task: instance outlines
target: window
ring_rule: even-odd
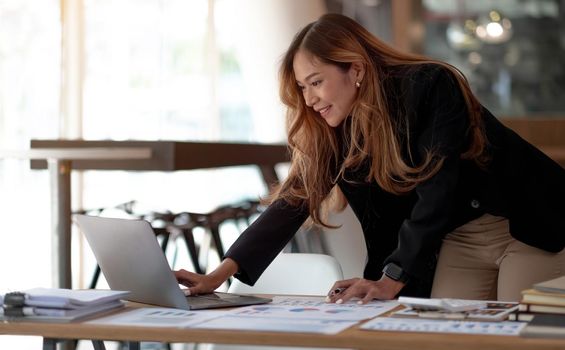
[[[84,139],[207,141],[253,141],[253,126],[237,57],[236,50],[229,36],[232,22],[225,18],[235,10],[233,1],[183,0],[161,1],[157,0],[129,1],[91,0],[85,2],[85,61],[83,125]],[[152,172],[88,171],[82,175],[83,193],[81,207],[86,208],[110,207],[131,200],[137,200],[144,208],[160,210],[206,212],[220,205],[235,202],[251,196],[264,195],[265,191],[260,175],[254,166],[214,170],[182,171],[171,173]],[[76,270],[75,279],[89,279],[94,262],[88,248],[84,248],[87,259],[82,272]]]
[[[60,64],[60,31],[59,5],[57,0],[2,0],[0,4],[0,149],[28,148],[30,138],[54,138],[58,136]],[[30,172],[28,160],[0,159],[0,206],[3,250],[0,256],[1,275],[0,282],[0,294],[15,288],[28,288],[51,284],[51,277],[50,262],[50,241],[49,181],[47,172]],[[34,349],[41,346],[41,339],[37,337],[22,337],[0,336],[0,348]]]
[[[54,138],[58,136],[60,37],[59,10],[57,1],[14,0],[1,2],[0,8],[0,149],[28,148],[30,138]],[[0,211],[2,215],[2,247],[16,247],[4,250],[0,256],[0,265],[3,269],[0,290],[6,290],[16,279],[18,287],[31,287],[39,285],[47,285],[51,283],[49,264],[36,264],[37,261],[50,261],[50,238],[48,233],[50,225],[48,173],[44,172],[33,172],[29,170],[29,162],[21,160],[0,159]],[[35,274],[34,279],[22,278],[19,270],[7,267],[33,266]],[[27,261],[32,256],[37,260]]]

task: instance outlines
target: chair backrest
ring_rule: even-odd
[[[328,219],[328,224],[339,227],[333,228],[323,228],[323,232],[320,236],[324,241],[324,245],[326,249],[325,253],[335,257],[341,265],[345,279],[358,277],[362,277],[367,260],[367,250],[361,225],[349,205],[342,212],[332,213]]]
[[[236,293],[255,293],[276,294],[299,295],[326,295],[329,290],[335,281],[343,279],[343,275],[341,267],[337,260],[333,257],[321,254],[299,253],[280,253],[264,272],[254,286],[249,286],[243,283],[238,280],[234,280],[229,289],[229,292]]]

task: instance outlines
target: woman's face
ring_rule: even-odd
[[[306,105],[311,108],[332,127],[336,127],[350,114],[357,92],[356,82],[360,81],[362,75],[353,63],[347,72],[335,65],[322,62],[311,54],[303,50],[299,50],[294,57],[293,66],[296,81],[303,94]]]

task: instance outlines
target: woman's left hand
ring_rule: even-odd
[[[326,299],[327,302],[334,303],[343,303],[354,297],[360,298],[359,304],[364,304],[374,299],[386,300],[390,300],[395,298],[405,284],[383,275],[380,280],[376,281],[359,278],[337,281],[332,287]],[[334,293],[333,291],[341,289],[342,291],[338,293]]]

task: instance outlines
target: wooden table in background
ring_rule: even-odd
[[[31,159],[31,169],[50,169],[52,226],[52,240],[55,253],[53,257],[53,287],[72,288],[71,269],[71,170],[115,170],[138,171],[166,171],[188,170],[249,165],[257,165],[265,183],[268,187],[279,181],[275,171],[275,165],[290,160],[286,145],[264,144],[232,143],[179,142],[175,141],[96,141],[74,140],[31,140],[31,150],[16,152],[5,152],[6,157],[22,157]]]

